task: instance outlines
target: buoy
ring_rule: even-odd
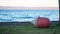
[[[38,17],[37,19],[32,22],[36,27],[41,28],[49,28],[51,24],[51,22],[48,18],[42,17]]]

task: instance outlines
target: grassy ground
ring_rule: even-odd
[[[60,34],[60,26],[52,25],[51,24],[50,28],[36,28],[36,27],[32,25],[33,26],[0,26],[0,34]]]

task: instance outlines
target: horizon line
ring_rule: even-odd
[[[17,6],[0,6],[0,10],[59,10],[59,7],[29,7]]]

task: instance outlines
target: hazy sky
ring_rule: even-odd
[[[0,0],[0,6],[18,6],[31,7],[58,7],[58,0]]]

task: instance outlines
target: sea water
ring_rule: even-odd
[[[0,10],[0,22],[10,22],[19,21],[17,22],[24,21],[31,21],[36,18],[39,17],[44,17],[48,18],[52,21],[58,21],[59,19],[59,10]]]

